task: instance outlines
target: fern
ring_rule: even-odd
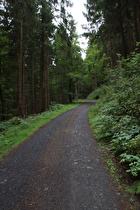
[[[138,180],[134,182],[131,186],[129,191],[131,192],[129,193],[136,194],[140,194],[140,180]]]

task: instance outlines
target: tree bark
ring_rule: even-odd
[[[140,2],[138,0],[137,8],[138,22],[138,27],[139,37],[139,41],[140,39]]]
[[[78,84],[76,82],[75,87],[75,96],[76,102],[78,99],[78,90],[77,86]]]
[[[110,54],[110,58],[111,68],[115,67],[114,66],[113,58],[113,54],[112,43],[110,30],[108,31],[109,37],[109,42]]]
[[[127,23],[128,36],[129,40],[129,51],[132,52],[133,52],[134,48],[133,34],[132,29],[130,25],[130,22],[128,18]]]
[[[69,102],[72,103],[72,80],[69,76]],[[68,52],[69,65],[72,67],[72,63],[71,52],[71,45],[69,42],[68,47],[69,47]],[[69,67],[69,69],[69,74],[71,71]]]
[[[123,19],[122,12],[121,1],[119,0],[119,7],[120,21],[119,20],[120,24],[121,35],[122,41],[122,46],[123,56],[126,57],[127,57],[127,53],[126,44],[124,32]]]
[[[64,89],[64,74],[62,72],[62,88],[61,86],[62,94],[62,104],[66,103],[65,102],[65,98]]]
[[[34,53],[32,50],[32,89],[31,87],[32,91],[32,113],[35,114],[35,65],[34,61],[35,63],[34,58]]]
[[[22,93],[23,103],[22,101],[23,105],[23,116],[21,117],[25,118],[26,113],[24,112],[26,112],[25,105],[25,99],[26,101],[25,94],[25,58],[23,54],[23,61],[22,74]]]
[[[48,96],[49,96],[48,91],[49,91],[48,88],[49,84],[48,86],[49,81],[48,74],[48,67],[49,63],[48,58],[48,48],[47,50],[46,56],[45,67],[45,110],[48,110],[48,101],[49,103]]]
[[[48,108],[49,110],[50,102],[50,93],[49,80],[49,70],[48,68],[47,75],[48,81],[47,85],[48,95]]]
[[[94,77],[95,85],[95,89],[97,89],[98,85],[97,80],[97,76]]]
[[[43,27],[44,22],[44,18],[42,15],[42,26],[41,41],[41,47],[40,62],[40,82],[39,97],[39,108],[38,110],[40,114],[43,110],[43,86],[44,70],[44,64],[45,48],[45,38],[44,25]]]
[[[56,88],[57,86],[56,95],[56,103],[59,103],[60,97],[59,89],[60,83],[59,78],[59,74],[57,74],[57,79],[56,77],[57,82],[56,85],[57,83]]]
[[[138,31],[137,18],[137,1],[132,0],[133,13],[133,17],[134,27],[135,36],[136,44],[139,40],[138,35]]]
[[[23,101],[23,22],[21,22],[20,25],[20,43],[19,58],[19,68],[18,83],[18,116],[22,117],[24,116]]]
[[[69,102],[72,103],[72,94],[71,96],[72,90],[72,80],[73,79],[69,78]]]
[[[2,73],[1,70],[1,54],[0,56],[0,92],[1,106],[1,112],[2,110],[1,114],[2,112],[1,120],[5,121],[3,120],[5,120],[4,113],[4,103],[2,91],[1,78]]]

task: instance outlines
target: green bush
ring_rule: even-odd
[[[6,125],[8,124],[4,122],[0,122],[0,132],[3,132],[7,129],[9,125]]]
[[[119,61],[117,66],[114,70],[110,70],[110,78],[112,78],[108,87],[103,86],[94,91],[89,97],[93,97],[100,93],[100,98],[94,107],[91,108],[89,112],[91,127],[93,128],[96,138],[103,141],[107,141],[109,143],[112,150],[120,160],[121,163],[125,164],[126,168],[126,171],[130,173],[134,176],[138,176],[140,173],[140,111],[140,54],[134,54],[130,57]]]
[[[111,95],[113,90],[112,90],[111,86],[108,86],[104,85],[102,86],[99,88],[98,88],[94,91],[88,95],[87,99],[90,100],[96,100],[103,97],[105,95],[109,95],[110,94]]]
[[[19,125],[21,122],[21,118],[17,117],[14,117],[10,119],[9,122],[13,125]]]
[[[130,192],[133,194],[140,194],[140,180],[135,181],[133,184],[132,184],[130,188]]]
[[[59,110],[63,108],[64,107],[66,106],[62,104],[56,104],[56,102],[54,101],[52,102],[51,103],[51,104],[49,108],[49,110],[55,111],[53,110]]]
[[[52,109],[54,109],[54,111],[50,110],[43,112],[43,113],[30,116],[29,117],[25,119],[20,119],[22,118],[15,117],[9,120],[4,122],[0,122],[0,159],[6,154],[22,142],[24,141],[30,136],[37,130],[42,126],[59,115],[77,106],[78,106],[78,104],[74,104],[64,105],[52,103]]]
[[[120,163],[121,162],[122,163],[124,163],[124,162],[129,164],[129,169],[126,170],[126,172],[132,172],[130,173],[134,176],[138,176],[138,174],[140,171],[140,156],[138,155],[132,155],[125,153],[124,153],[120,155],[121,159]]]

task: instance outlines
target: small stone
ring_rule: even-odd
[[[47,186],[44,190],[44,191],[48,191],[49,188]]]

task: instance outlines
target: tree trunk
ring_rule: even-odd
[[[0,56],[0,92],[1,106],[1,114],[2,112],[1,120],[5,121],[3,120],[5,120],[4,113],[4,103],[2,91],[1,78],[2,73],[1,70],[1,54]]]
[[[129,51],[132,52],[133,52],[134,48],[133,35],[132,29],[130,23],[130,22],[128,18],[127,23],[128,36],[129,40]]]
[[[114,65],[113,58],[113,54],[112,43],[110,29],[108,35],[109,33],[109,43],[110,53],[110,57],[111,67],[113,70]]]
[[[48,96],[48,108],[49,110],[50,102],[50,94],[49,81],[49,70],[48,68],[47,75],[48,80],[47,84]],[[49,61],[48,60],[48,62],[49,62]]]
[[[78,93],[77,82],[75,85],[75,98],[77,102],[78,99]]]
[[[49,63],[48,58],[48,52],[47,52],[45,66],[45,110],[49,109],[48,108],[48,85],[49,81],[48,74],[48,67]]]
[[[19,58],[19,69],[18,84],[18,116],[22,117],[24,116],[23,103],[23,22],[21,22],[20,27],[20,43]]]
[[[137,19],[137,1],[132,0],[133,14],[134,30],[135,34],[135,39],[137,43],[139,40],[138,36],[138,32]]]
[[[80,96],[80,85],[78,81],[78,100]],[[81,88],[82,90],[82,87]],[[82,92],[82,91],[81,90],[81,92]]]
[[[21,117],[25,118],[25,113],[26,115],[25,110],[25,58],[23,55],[23,61],[22,74],[22,91],[23,105],[23,116]]]
[[[139,41],[140,39],[140,2],[138,1],[137,9],[138,21],[138,27],[139,37]]]
[[[65,102],[65,98],[64,89],[64,76],[62,72],[62,104],[66,103]]]
[[[127,57],[127,53],[126,44],[124,32],[123,21],[122,10],[121,5],[121,1],[119,0],[119,7],[120,21],[119,20],[120,24],[121,35],[122,41],[122,48],[123,56],[126,57]]]
[[[35,84],[34,86],[35,82],[35,68],[34,57],[34,53],[32,50],[32,89],[31,87],[32,91],[32,113],[35,114]]]
[[[56,77],[57,82],[56,85],[57,83],[56,88],[57,86],[56,95],[56,103],[59,103],[60,96],[59,91],[60,82],[59,81],[59,75],[57,73],[57,79]]]
[[[72,103],[72,94],[71,96],[72,90],[72,80],[73,79],[69,78],[69,102]]]
[[[98,86],[97,81],[97,76],[94,77],[95,84],[95,88],[96,90]]]
[[[45,52],[45,36],[43,24],[44,24],[44,19],[42,16],[42,26],[41,41],[41,48],[40,63],[40,82],[39,97],[39,108],[38,110],[40,114],[43,110],[43,86],[44,70],[44,58],[45,54],[44,56]]]

